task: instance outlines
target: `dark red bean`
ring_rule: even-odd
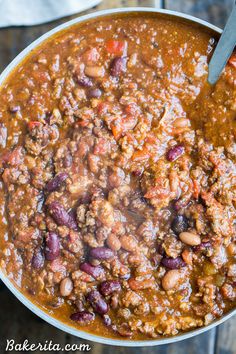
[[[20,111],[20,106],[18,105],[11,105],[9,106],[9,110],[11,113],[15,113],[19,111]]]
[[[93,309],[98,313],[102,315],[106,314],[108,311],[108,306],[101,294],[97,290],[93,290],[88,294],[87,298],[88,302],[92,305]]]
[[[110,259],[114,257],[114,253],[110,248],[102,247],[98,247],[96,248],[92,248],[90,251],[89,256],[96,259],[102,260],[106,260]]]
[[[88,97],[91,98],[97,98],[101,97],[102,93],[102,91],[98,88],[93,88],[95,89],[90,89],[87,94]]]
[[[110,280],[112,281],[105,281],[101,283],[100,287],[100,291],[104,296],[108,296],[114,293],[115,292],[119,292],[121,291],[121,287],[120,282],[115,280]]]
[[[184,146],[182,145],[177,145],[175,146],[168,151],[166,155],[167,160],[172,162],[173,161],[177,160],[184,152]]]
[[[77,82],[80,86],[88,88],[93,86],[93,82],[89,77],[85,76],[81,77],[77,77]]]
[[[126,323],[125,323],[121,324],[121,325],[117,327],[117,330],[120,335],[124,337],[131,337],[133,333],[128,324]]]
[[[62,172],[58,174],[52,179],[48,182],[45,188],[48,192],[51,192],[57,190],[68,177],[68,174],[66,172]]]
[[[206,241],[208,242],[203,242],[199,245],[193,247],[193,249],[195,252],[206,251],[212,246],[210,241]]]
[[[77,225],[76,221],[73,216],[73,215],[68,213],[65,209],[59,202],[55,201],[51,203],[48,208],[49,208],[50,213],[55,221],[59,226],[66,226],[75,230],[77,230]]]
[[[103,324],[104,322],[105,326],[109,326],[107,327],[111,326],[112,322],[110,316],[108,315],[103,315]]]
[[[31,263],[33,268],[38,269],[42,268],[44,264],[45,257],[41,248],[37,248],[39,249],[36,249],[32,258],[32,259]]]
[[[182,232],[187,231],[189,227],[189,223],[187,218],[183,215],[177,215],[173,220],[171,224],[171,228],[177,235],[181,233]]]
[[[115,57],[111,63],[110,67],[110,71],[111,75],[117,77],[119,76],[126,71],[127,58],[125,57]]]
[[[67,168],[71,166],[72,164],[72,156],[69,154],[68,154],[64,157],[63,162],[63,167]]]
[[[100,278],[105,274],[104,269],[100,266],[94,266],[90,264],[85,262],[80,265],[80,270],[81,270],[92,276],[92,277],[96,279]]]
[[[158,253],[163,256],[165,253],[165,251],[161,243],[160,242],[157,246],[157,248],[156,248]]]
[[[161,264],[165,267],[169,269],[178,269],[186,266],[186,264],[181,257],[173,258],[163,257],[161,261]]]
[[[59,257],[60,253],[60,242],[59,237],[56,233],[52,232],[49,232],[46,238],[46,239],[45,258],[49,261],[52,261]]]
[[[70,318],[71,320],[82,323],[87,323],[93,321],[95,317],[93,313],[86,311],[79,311],[81,312],[77,312],[71,315]]]

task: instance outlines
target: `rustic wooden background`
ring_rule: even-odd
[[[5,352],[6,339],[15,339],[16,342],[21,343],[26,339],[33,343],[44,342],[51,339],[55,343],[59,343],[63,345],[66,343],[86,343],[84,341],[62,332],[51,326],[35,316],[18,301],[14,297],[3,285],[0,285],[0,354]],[[109,354],[113,353],[126,354],[133,354],[138,353],[152,354],[156,353],[161,354],[236,354],[236,318],[233,318],[215,329],[191,339],[179,343],[150,348],[135,348],[115,347],[89,342],[92,348],[91,354]],[[223,27],[231,10],[234,0],[104,0],[101,4],[95,8],[91,9],[90,12],[108,8],[134,6],[160,6],[169,9],[184,12],[201,18],[221,27]],[[55,26],[77,16],[71,16],[70,18],[66,18],[46,24],[32,27],[28,27],[8,28],[0,30],[0,71],[24,48],[35,39]]]

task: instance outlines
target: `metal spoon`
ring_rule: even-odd
[[[233,51],[236,44],[236,4],[235,4],[232,11],[226,24],[223,32],[216,47],[212,57],[209,64],[208,82],[211,84],[215,84],[224,68]]]

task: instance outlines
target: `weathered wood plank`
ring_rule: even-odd
[[[233,5],[234,0],[183,0],[179,1],[173,0],[164,0],[165,8],[190,14],[205,20],[218,26],[223,27],[229,15]]]
[[[236,326],[236,317],[234,316],[235,317],[227,321],[223,324],[219,326],[216,341],[216,347],[215,354],[235,354],[236,352],[236,338],[235,334]]]

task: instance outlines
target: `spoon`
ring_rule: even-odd
[[[235,4],[226,24],[223,32],[215,49],[212,57],[209,64],[208,82],[212,85],[216,83],[218,79],[233,51],[236,44],[236,4]]]

